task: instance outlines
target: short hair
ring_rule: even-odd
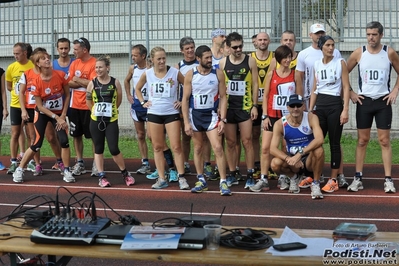
[[[257,38],[257,35],[259,34],[256,34],[252,36],[251,39],[253,39]]]
[[[288,57],[289,56],[293,56],[291,49],[287,46],[285,45],[281,45],[276,49],[274,54],[275,54],[276,61],[280,64],[283,59]]]
[[[195,43],[193,38],[191,37],[185,36],[187,37],[183,37],[180,41],[180,50],[183,50],[183,47],[186,45],[193,44],[195,48]]]
[[[240,36],[240,34],[236,32],[233,32],[228,35],[227,34],[226,41],[227,46],[231,47],[231,42],[234,41],[243,41],[243,38],[241,34]]]
[[[12,47],[16,48],[14,47],[19,47],[23,50],[21,51],[26,51],[27,53],[27,58],[29,59],[31,57],[33,50],[32,46],[28,43],[18,42]]]
[[[157,46],[153,48],[152,48],[150,52],[151,59],[152,58],[154,58],[156,52],[162,51],[166,53],[165,49],[163,47]]]
[[[99,56],[96,60],[97,62],[100,61],[104,62],[107,67],[109,67],[111,63],[110,56],[108,55],[103,55]]]
[[[60,38],[58,40],[57,39],[56,48],[58,48],[58,44],[61,43],[66,43],[67,41],[69,48],[71,43],[69,39],[65,38]]]
[[[80,37],[80,38],[73,41],[73,44],[79,44],[82,48],[86,48],[88,51],[89,53],[90,51],[91,46],[89,41],[85,38],[84,37]]]
[[[198,47],[195,51],[195,56],[201,58],[202,58],[203,54],[206,52],[211,52],[211,49],[206,45],[202,45]]]
[[[135,49],[139,50],[139,54],[141,55],[145,55],[143,56],[147,57],[147,53],[148,53],[147,49],[144,45],[140,44],[136,44],[138,45],[134,45],[132,48],[132,50]]]
[[[378,29],[378,33],[381,34],[383,33],[383,27],[381,23],[377,21],[372,21],[368,23],[367,22],[366,29]]]
[[[290,34],[294,35],[294,40],[296,37],[296,36],[294,32],[295,31],[289,30],[284,30],[286,31],[282,32],[281,36],[284,34]]]

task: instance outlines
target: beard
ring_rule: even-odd
[[[211,69],[212,67],[212,63],[211,62],[209,63],[200,63],[201,67],[203,67],[205,69]]]

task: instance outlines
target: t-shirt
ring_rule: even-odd
[[[11,98],[10,103],[10,107],[13,107],[20,108],[19,93],[19,83],[20,78],[25,71],[34,67],[34,65],[29,59],[28,63],[27,63],[23,65],[17,61],[9,65],[6,71],[6,76],[5,78],[7,82],[11,82],[12,84]]]

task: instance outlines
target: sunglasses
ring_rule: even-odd
[[[76,40],[78,41],[78,42],[82,44],[83,44],[83,46],[87,47],[86,42],[82,39],[80,38]]]
[[[296,104],[292,104],[288,106],[291,108],[296,108],[294,107],[299,108],[300,108],[304,105],[302,104],[298,104],[300,103]]]
[[[242,43],[241,45],[235,46],[230,47],[234,50],[237,50],[238,48],[242,49],[243,47]]]

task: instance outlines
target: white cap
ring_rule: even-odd
[[[316,33],[321,31],[326,32],[324,27],[323,24],[317,24],[319,23],[311,25],[310,30],[311,33]]]

